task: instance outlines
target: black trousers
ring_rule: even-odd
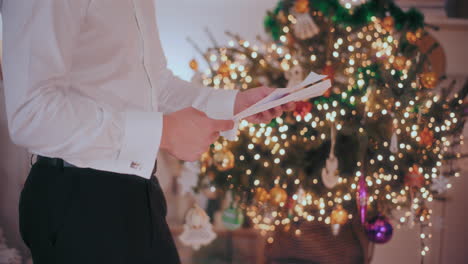
[[[19,208],[20,218],[20,229],[22,237],[32,253],[34,264],[153,264],[160,263],[167,264],[180,263],[179,256],[165,218],[166,214],[166,201],[156,178],[149,180],[133,175],[127,175],[88,169],[54,166],[47,164],[36,163],[32,168],[21,195]]]

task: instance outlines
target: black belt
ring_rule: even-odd
[[[68,167],[72,168],[76,168],[76,166],[67,162],[62,159],[58,158],[51,158],[37,155],[37,163],[60,168]],[[153,176],[156,172],[157,168],[157,163],[156,161],[153,169],[152,174]]]
[[[67,162],[62,159],[58,158],[51,158],[37,155],[37,161],[35,161],[39,164],[49,165],[50,166],[62,168],[65,167],[77,167]]]

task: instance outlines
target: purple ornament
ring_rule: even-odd
[[[361,224],[364,225],[366,220],[367,212],[368,194],[367,185],[364,178],[366,177],[362,173],[359,179],[358,187],[357,202],[358,208],[360,215]]]
[[[386,217],[379,215],[369,221],[365,226],[366,235],[370,241],[381,244],[388,242],[392,237],[393,233],[393,228],[391,224]]]

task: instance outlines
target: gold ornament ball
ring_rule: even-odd
[[[225,171],[233,168],[235,163],[235,159],[234,155],[231,151],[227,150],[219,150],[221,151],[216,151],[213,156],[213,162],[219,171]]]
[[[388,32],[392,31],[394,27],[395,23],[395,21],[393,17],[389,16],[388,16],[384,18],[382,22],[382,27]]]
[[[339,205],[332,211],[331,216],[331,222],[332,226],[334,224],[345,225],[348,220],[348,212],[340,205]]]
[[[255,195],[254,199],[259,202],[265,202],[269,200],[269,195],[268,191],[261,187],[257,187],[255,191]]]
[[[195,71],[198,71],[198,62],[194,59],[192,59],[189,64],[190,68]]]
[[[400,71],[404,69],[405,69],[407,60],[406,57],[402,56],[397,56],[394,61],[393,66],[396,70]]]
[[[426,88],[431,89],[435,88],[438,82],[438,78],[437,73],[433,72],[427,72],[420,75],[420,79],[422,86]]]
[[[222,75],[224,77],[228,77],[230,74],[230,68],[228,64],[226,63],[224,63],[219,66],[218,73]]]
[[[297,0],[295,4],[294,9],[297,13],[305,13],[309,12],[309,1],[307,0]]]
[[[270,201],[275,205],[279,205],[286,202],[288,197],[287,194],[287,192],[282,188],[277,186],[277,187],[272,188],[270,191]]]

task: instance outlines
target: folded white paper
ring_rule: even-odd
[[[300,101],[323,95],[322,94],[331,87],[331,81],[326,79],[327,75],[319,75],[313,72],[311,72],[305,79],[305,80],[298,84],[289,88],[281,88],[277,89],[272,93],[258,102],[234,116],[233,119],[235,123],[234,129],[220,133],[226,140],[235,140],[240,120],[256,114],[285,104],[291,102]]]

